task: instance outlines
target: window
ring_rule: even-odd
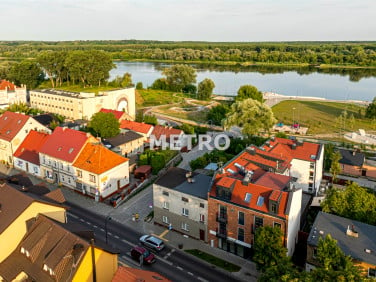
[[[186,223],[182,222],[181,227],[182,230],[189,231],[189,225]]]
[[[92,182],[96,182],[96,178],[95,175],[90,174],[89,176],[89,180]]]
[[[244,213],[239,211],[238,216],[238,224],[240,225],[244,225]]]
[[[205,208],[205,204],[204,203],[200,203],[200,208]]]
[[[368,277],[372,277],[375,278],[376,276],[376,268],[369,268],[368,271]]]
[[[169,208],[169,202],[165,202],[167,201],[163,202],[163,208],[168,210]]]
[[[169,196],[169,192],[165,191],[163,191],[162,194],[166,196]]]
[[[200,214],[200,222],[205,222],[205,215],[204,214]]]
[[[264,202],[264,197],[260,196],[259,195],[257,202],[257,206],[263,206]]]
[[[244,243],[244,229],[242,228],[238,228],[238,239],[239,241],[243,241]]]
[[[263,218],[259,217],[255,217],[255,226],[256,228],[264,226],[263,225]]]
[[[189,200],[187,198],[183,197],[180,199],[184,202],[189,202]]]
[[[253,194],[247,193],[246,193],[244,201],[247,203],[249,203],[251,199],[252,195]]]
[[[275,203],[271,203],[271,212],[273,213],[277,213],[277,205]]]
[[[77,176],[78,178],[82,178],[82,171],[81,170],[77,170]]]
[[[281,229],[281,224],[276,222],[275,221],[273,227],[277,227]]]
[[[312,257],[315,258],[317,257],[317,249],[315,248],[314,247]]]
[[[315,165],[312,161],[310,164],[310,169],[314,169]]]
[[[169,221],[167,216],[162,216],[162,219],[163,223],[169,224]]]
[[[185,208],[182,208],[182,215],[187,216],[189,215],[189,210]]]

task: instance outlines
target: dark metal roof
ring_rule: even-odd
[[[346,164],[354,166],[362,166],[364,162],[365,158],[365,156],[363,153],[359,152],[352,151],[343,149],[339,149],[339,151],[342,157],[339,161],[339,163],[344,164]]]
[[[337,240],[337,243],[340,248],[345,254],[350,256],[354,259],[374,265],[376,265],[376,242],[375,238],[376,230],[376,226],[369,225],[358,221],[353,220],[327,213],[319,212],[315,220],[309,235],[307,242],[308,245],[317,246],[320,237],[324,238],[329,233],[333,239]],[[346,234],[347,229],[352,227],[353,225],[358,234],[358,238],[352,237]],[[371,250],[371,253],[367,253],[365,249]]]
[[[186,181],[186,174],[190,171],[176,167],[172,167],[167,170],[167,172],[156,180],[155,184],[168,188],[173,188],[179,185],[185,181]]]
[[[128,132],[122,133],[114,137],[109,138],[105,139],[103,143],[105,144],[109,144],[114,147],[130,142],[141,138],[145,138],[143,136],[135,132],[131,131],[126,131]]]

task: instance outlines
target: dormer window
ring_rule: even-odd
[[[31,257],[30,256],[29,250],[28,252],[23,246],[21,249],[21,253],[26,255],[27,258]]]
[[[58,151],[61,151],[62,149],[61,145],[58,149]]]
[[[5,133],[8,134],[12,131],[10,130],[9,130]]]

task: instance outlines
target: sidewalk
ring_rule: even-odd
[[[240,271],[232,274],[239,279],[246,281],[257,281],[258,272],[254,263],[235,255],[213,247],[198,240],[184,237],[183,235],[174,231],[169,231],[164,227],[154,224],[153,221],[145,223],[144,218],[148,216],[153,210],[153,196],[150,190],[152,186],[149,186],[127,201],[115,208],[104,203],[94,201],[94,199],[79,194],[68,188],[62,187],[61,189],[67,201],[84,208],[94,213],[102,215],[111,216],[111,219],[128,226],[136,230],[141,233],[148,234],[153,234],[162,238],[169,245],[177,249],[176,251],[182,251],[190,249],[197,249],[232,263],[241,267]],[[57,189],[57,185],[48,183],[32,175],[27,175],[34,185],[43,182],[51,191]],[[0,164],[0,173],[10,176],[16,174],[21,173],[17,169],[8,168]],[[139,221],[136,222],[132,220],[132,215],[139,212]],[[179,249],[179,244],[183,244],[182,250]],[[221,271],[226,271],[219,268],[215,268]],[[211,269],[215,266],[210,265]]]

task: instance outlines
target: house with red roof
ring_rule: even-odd
[[[168,147],[169,145],[173,143],[176,147],[183,147],[187,145],[187,139],[184,133],[184,131],[170,127],[166,126],[159,125],[155,125],[150,137],[150,146],[153,147],[164,146],[163,144]],[[157,144],[162,144],[160,145]]]
[[[142,123],[129,120],[124,120],[120,122],[120,128],[122,132],[125,131],[133,131],[144,136],[145,138],[149,138],[152,133],[154,129],[154,126],[142,122]]]
[[[279,155],[291,160],[290,175],[295,178],[295,186],[302,189],[305,192],[316,194],[320,186],[322,180],[323,172],[324,150],[324,145],[322,144],[313,143],[304,141],[272,137],[262,148],[267,152],[275,155]]]
[[[0,108],[7,108],[10,104],[21,103],[26,103],[27,101],[27,90],[25,85],[21,85],[21,87],[19,87],[12,83],[8,81],[4,80],[0,80]]]
[[[14,154],[13,159],[14,157],[14,167],[18,169],[39,177],[42,177],[40,170],[39,151],[49,137],[49,134],[42,132],[31,130]]]
[[[122,120],[133,119],[125,112],[116,110],[106,109],[102,108],[101,110],[100,108],[100,112],[108,113],[112,113],[119,122],[124,121]]]
[[[289,173],[291,167],[289,158],[272,154],[266,151],[258,152],[259,149],[252,146],[238,155],[215,173],[212,186],[209,192],[208,203],[208,240],[217,247],[224,250],[246,258],[249,257],[253,243],[256,229],[262,226],[280,227],[283,234],[283,242],[288,255],[292,255],[297,241],[300,224],[302,189],[296,188]]]
[[[86,143],[82,150],[72,165],[75,172],[75,189],[84,194],[95,198],[97,201],[102,200],[123,189],[129,184],[129,159],[123,157],[115,153],[98,143]]]
[[[41,171],[41,176],[50,182],[58,183],[71,188],[76,188],[76,176],[72,165],[87,142],[98,142],[97,139],[88,133],[83,132],[63,127],[57,127],[41,147],[39,151],[39,155]]]
[[[52,131],[41,124],[30,116],[23,114],[6,111],[0,117],[0,161],[3,163],[7,163],[8,165],[13,166],[13,155],[31,130],[42,132],[50,133]]]

